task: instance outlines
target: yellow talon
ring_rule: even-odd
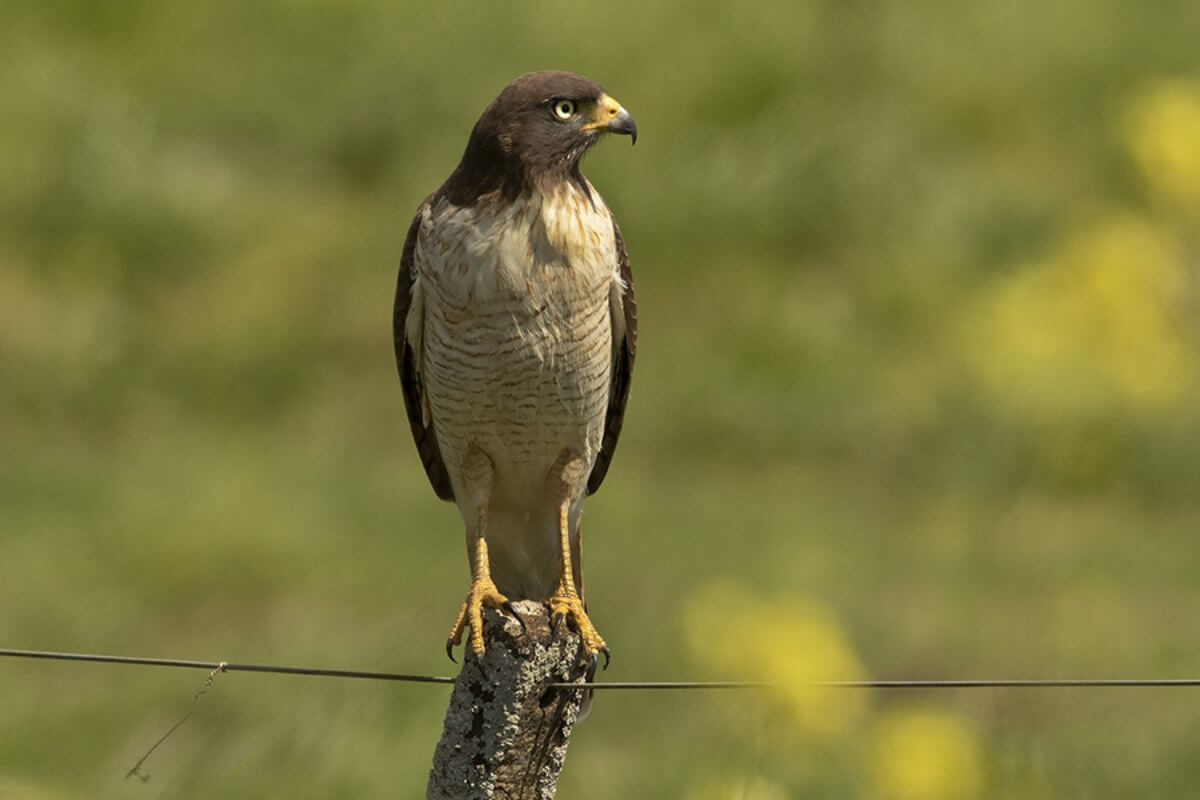
[[[583,463],[577,455],[565,450],[560,459],[564,464],[551,473],[560,477],[562,497],[559,507],[559,519],[560,575],[557,589],[548,600],[553,632],[557,630],[564,618],[580,635],[586,653],[594,658],[602,652],[605,657],[605,669],[608,665],[610,656],[607,645],[594,626],[587,614],[580,591],[575,582],[575,571],[572,563],[569,518],[570,496],[569,487],[577,485],[579,476],[569,480],[572,471],[578,471]]]
[[[560,584],[559,588],[549,600],[550,613],[555,629],[565,619],[571,627],[577,631],[581,638],[586,652],[593,657],[601,653],[605,655],[605,667],[610,659],[607,645],[594,626],[587,614],[582,601],[571,584]]]
[[[516,612],[508,598],[498,590],[490,575],[490,571],[486,539],[481,536],[476,541],[472,583],[467,596],[450,631],[446,647],[447,655],[453,660],[452,648],[461,643],[465,626],[471,627],[470,646],[476,657],[481,657],[485,651],[483,631],[482,609],[485,607],[505,610],[514,616],[524,629],[524,622]]]
[[[492,580],[488,578],[474,580],[449,635],[447,643],[447,652],[453,660],[451,653],[453,647],[461,643],[465,627],[470,626],[470,647],[477,657],[482,656],[485,651],[483,631],[482,611],[483,607],[507,610],[515,614],[507,597],[499,592]]]

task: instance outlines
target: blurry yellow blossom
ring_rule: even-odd
[[[973,730],[961,719],[946,713],[931,711],[898,711],[886,714],[877,721],[872,739],[871,765],[877,796],[883,800],[969,800],[980,795],[983,783],[983,770],[979,743]]]
[[[1062,412],[1157,411],[1184,401],[1195,384],[1197,354],[1182,325],[1181,312],[1188,276],[1176,242],[1164,231],[1144,219],[1116,215],[1066,241],[1047,261],[1029,264],[984,290],[975,302],[967,306],[960,331],[968,359],[979,379],[1006,405],[1016,406],[1023,412],[1052,419]]]
[[[1200,82],[1164,81],[1140,95],[1131,104],[1126,115],[1125,138],[1132,155],[1153,190],[1168,199],[1200,208]]]
[[[816,682],[863,679],[864,670],[852,646],[832,612],[815,600],[795,595],[764,597],[755,595],[739,584],[721,582],[704,587],[690,598],[684,612],[686,639],[694,655],[719,673],[733,679],[747,678],[771,682],[767,695],[773,707],[783,712],[797,734],[825,737],[841,734],[862,715],[867,697],[864,693],[813,686]]]
[[[778,785],[759,777],[746,777],[716,780],[688,793],[688,800],[788,800],[788,794]]]

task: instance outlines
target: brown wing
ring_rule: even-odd
[[[423,212],[429,205],[428,198],[419,209],[409,229],[403,249],[394,304],[393,325],[395,355],[411,430],[424,469],[437,496],[444,500],[453,500],[454,496],[447,470],[441,456],[432,421],[425,423],[423,391],[418,358],[406,333],[408,317],[411,311],[414,281],[416,276],[414,259],[416,242]]]
[[[588,480],[587,489],[589,494],[595,493],[603,481],[612,459],[622,427],[636,353],[637,325],[637,311],[633,280],[629,259],[619,228],[614,219],[613,223],[621,284],[619,302],[613,304],[613,327],[614,333],[612,374],[609,399],[601,448]]]

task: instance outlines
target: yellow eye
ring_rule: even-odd
[[[553,108],[554,113],[557,118],[561,120],[566,120],[571,118],[576,112],[576,105],[573,100],[563,99],[555,102]]]

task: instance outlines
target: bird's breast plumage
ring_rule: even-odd
[[[437,201],[425,212],[416,245],[417,287],[423,300],[422,371],[430,413],[452,482],[468,444],[479,446],[495,462],[495,502],[532,502],[544,489],[546,473],[565,447],[575,449],[591,464],[600,447],[611,377],[612,335],[610,293],[619,271],[611,216],[596,192],[572,185],[550,194],[534,193],[515,202],[481,202],[470,208]]]

